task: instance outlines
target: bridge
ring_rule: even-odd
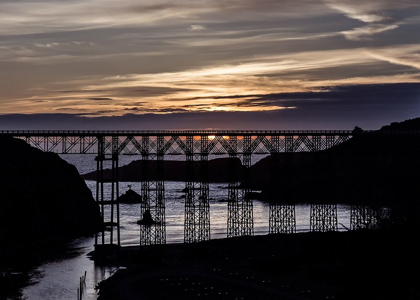
[[[94,154],[97,168],[96,198],[105,225],[101,233],[95,236],[95,245],[120,244],[120,213],[117,199],[119,195],[119,182],[118,169],[119,155],[140,155],[142,162],[141,194],[142,198],[141,213],[149,210],[155,223],[140,226],[140,245],[166,244],[165,206],[164,157],[170,155],[185,155],[186,164],[184,238],[185,243],[194,243],[210,239],[210,218],[208,170],[209,155],[224,155],[229,156],[228,209],[227,237],[253,235],[253,205],[251,197],[251,179],[250,168],[252,155],[262,154],[271,156],[271,186],[279,187],[279,179],[275,172],[281,167],[290,168],[294,153],[323,151],[349,140],[358,134],[397,134],[392,132],[333,130],[320,131],[316,130],[243,130],[145,131],[89,131],[14,130],[0,132],[0,136],[9,136],[25,140],[29,145],[46,152],[54,152],[60,154]],[[269,210],[269,233],[296,233],[295,205],[290,203],[285,199],[279,199],[279,191],[275,188],[271,190]],[[338,231],[337,216],[337,204],[333,203],[312,204],[311,203],[310,231]],[[368,207],[353,205],[351,211],[351,228],[356,229],[375,225],[375,212]],[[110,164],[112,177],[110,182],[111,190],[110,197],[106,198],[104,191],[104,162]],[[280,153],[285,159],[286,164],[280,165]],[[239,158],[243,167],[236,167]],[[404,133],[419,135],[417,131]]]

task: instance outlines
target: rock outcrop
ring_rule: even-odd
[[[30,261],[38,253],[69,241],[74,238],[93,234],[101,226],[101,219],[99,209],[93,198],[90,190],[85,183],[74,166],[61,159],[57,154],[43,152],[30,146],[25,141],[4,137],[0,137],[0,236],[1,264],[7,264],[16,261],[23,263],[26,259]]]
[[[412,119],[406,120],[402,122],[394,122],[389,125],[387,125],[383,126],[380,130],[382,131],[386,131],[390,130],[394,131],[405,130],[420,130],[420,118],[414,118],[416,119]]]
[[[142,201],[142,196],[137,193],[130,188],[129,190],[128,190],[123,194],[118,197],[117,200],[119,203],[130,204],[134,204],[141,203]]]
[[[208,165],[208,182],[216,183],[219,182],[229,182],[229,171],[228,173],[229,162],[229,158],[219,158],[217,159],[209,160]],[[169,181],[186,181],[186,161],[172,161],[164,160],[164,180]],[[125,166],[119,167],[118,175],[120,181],[134,182],[138,182],[142,180],[142,176],[143,162],[140,160],[136,160]],[[82,175],[82,178],[86,180],[96,180],[97,176],[95,171],[90,173]],[[111,180],[111,171],[108,169],[104,171],[104,180]],[[238,171],[241,167],[241,163],[239,158],[236,158],[234,164]],[[200,175],[198,171],[194,178],[199,181],[199,177]]]
[[[276,170],[270,170],[272,165],[271,157],[267,157],[253,166],[251,171],[254,187],[264,190],[265,195],[269,198],[273,187],[270,181],[270,172],[274,171],[278,180],[274,187],[274,193],[279,201],[301,202],[323,202],[353,204],[366,204],[382,206],[413,205],[418,202],[420,173],[420,136],[411,136],[403,134],[387,135],[363,133],[348,141],[324,151],[309,153],[297,153],[288,158],[285,153],[280,155],[280,167]]]

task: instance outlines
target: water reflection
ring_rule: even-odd
[[[106,266],[97,266],[86,255],[93,250],[94,238],[86,238],[75,241],[72,245],[73,250],[59,260],[44,264],[37,269],[42,275],[37,283],[23,290],[24,295],[31,300],[72,300],[77,299],[77,289],[79,285],[79,278],[86,272],[86,287],[83,300],[93,300],[97,298],[95,288],[96,284],[112,275],[119,268]],[[184,194],[182,190],[185,186],[185,182],[165,182],[166,196],[166,230],[168,243],[181,243],[184,239],[184,199],[180,198]],[[211,239],[227,238],[227,203],[219,201],[227,198],[227,190],[225,184],[210,184],[210,215]],[[140,238],[139,227],[136,223],[140,216],[140,204],[120,204],[121,226],[121,246],[138,245]],[[254,235],[268,234],[269,204],[254,200]],[[309,223],[310,205],[296,205],[296,226],[297,232],[309,231]],[[86,173],[95,169],[89,162],[93,162],[93,157],[81,156],[68,156],[67,160],[79,161],[78,168],[80,173]],[[350,223],[350,207],[345,205],[338,205],[338,222],[348,227]],[[124,193],[130,187],[140,194],[140,182],[120,182],[120,193]],[[88,186],[94,194],[96,190],[96,183],[92,181],[87,181]],[[127,158],[126,164],[134,158]],[[344,226],[338,229],[344,230]]]
[[[96,266],[86,255],[93,250],[94,238],[77,239],[72,245],[74,249],[60,259],[43,265],[37,269],[43,276],[36,284],[24,289],[24,294],[30,300],[46,300],[67,299],[72,300],[77,299],[77,291],[80,276],[86,271],[86,288],[83,300],[96,300],[96,292],[94,288],[97,283],[112,275],[119,268],[106,266]],[[167,243],[178,243],[183,242],[184,202],[176,197],[172,197],[167,200]],[[139,228],[135,221],[140,217],[140,209],[138,205],[130,205],[122,204],[121,209],[122,222],[121,235],[121,245],[126,246],[140,244]],[[211,222],[211,239],[226,238],[227,202],[220,202],[216,199],[210,202]],[[268,234],[268,204],[258,201],[254,201],[254,217],[255,235]],[[310,205],[296,205],[296,216],[297,232],[309,231],[309,223]],[[338,222],[348,227],[350,223],[350,207],[346,205],[338,205]],[[176,194],[179,183],[174,183],[170,192]],[[227,192],[219,187],[220,193]],[[340,226],[339,230],[344,230],[344,226]],[[128,187],[128,183],[121,183]]]

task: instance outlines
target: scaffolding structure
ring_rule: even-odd
[[[34,130],[16,131],[0,131],[0,135],[23,139],[32,146],[42,151],[66,154],[72,153],[89,154],[96,154],[97,173],[96,198],[104,224],[103,228],[95,237],[95,245],[120,245],[120,226],[119,205],[117,201],[119,194],[118,169],[118,155],[141,155],[142,163],[141,194],[143,201],[141,205],[141,215],[149,210],[155,223],[149,226],[141,226],[140,241],[141,245],[160,244],[166,243],[165,212],[164,158],[167,155],[185,155],[186,161],[185,242],[190,243],[210,239],[208,165],[209,155],[229,155],[229,167],[227,231],[227,237],[252,235],[254,230],[253,215],[253,205],[250,195],[252,190],[250,177],[251,157],[255,154],[272,154],[272,191],[270,205],[270,233],[292,233],[296,231],[295,207],[294,200],[286,197],[290,194],[285,187],[293,186],[286,181],[293,181],[293,177],[289,170],[293,162],[294,153],[322,151],[329,149],[352,138],[355,132],[348,130],[295,130],[235,130],[231,131],[221,130],[134,130],[84,131],[74,130],[60,131],[46,130],[42,131]],[[325,198],[311,204],[311,231],[326,231],[337,230],[337,205],[325,193]],[[352,210],[351,229],[374,227],[377,220],[376,212],[362,206],[353,206]],[[284,175],[281,183],[277,171],[284,167]],[[364,131],[363,134],[374,136],[381,133]],[[407,135],[418,136],[418,132],[403,132]],[[327,169],[331,162],[327,162]],[[328,194],[328,189],[323,190]]]
[[[209,140],[207,135],[195,138],[192,136],[186,136],[186,166],[185,209],[184,232],[184,243],[194,243],[209,240],[210,238],[210,219],[209,196],[208,171],[208,146]],[[194,149],[199,149],[200,153],[196,155]]]
[[[380,213],[379,214],[379,210],[365,205],[352,205],[350,215],[350,230],[369,229],[374,229],[377,227]]]
[[[96,194],[96,201],[100,208],[100,212],[103,224],[101,232],[97,232],[95,235],[95,247],[102,245],[116,245],[120,246],[120,219],[119,204],[117,200],[119,193],[118,168],[118,137],[112,136],[111,140],[108,144],[104,136],[97,136],[98,155],[95,157],[97,167]],[[106,178],[104,175],[104,162],[110,162],[110,178]],[[111,155],[106,155],[106,145],[111,145]],[[110,191],[106,192],[106,185],[110,185]],[[116,231],[116,235],[115,237],[114,231]],[[99,234],[101,238],[99,240]]]
[[[251,136],[244,136],[242,141],[244,151],[243,151],[241,163],[241,167],[238,169],[237,160],[238,158],[237,153],[238,141],[237,136],[229,136],[229,173],[228,196],[228,209],[227,232],[227,236],[228,238],[232,237],[254,235],[253,210],[253,205],[251,197],[251,176],[250,172],[251,162]]]
[[[142,136],[142,168],[141,173],[142,177],[141,186],[141,194],[142,198],[141,209],[141,216],[144,216],[146,211],[150,212],[153,222],[149,224],[141,224],[140,229],[140,245],[147,245],[166,244],[165,204],[164,168],[164,140],[162,136],[153,137],[147,136]],[[156,147],[156,153],[150,153],[151,147]]]
[[[319,232],[338,231],[337,203],[323,203],[322,198],[316,203],[311,203],[310,218],[310,231],[315,232]],[[336,136],[330,135],[323,138],[319,137],[315,138],[313,143],[314,145],[314,151],[319,151],[323,149],[328,149],[333,147],[336,143],[338,139]],[[326,167],[327,169],[332,162],[328,161]]]
[[[281,179],[278,174],[278,172],[282,166],[279,152],[280,152],[280,136],[272,136],[271,139],[273,146],[271,154],[271,183],[269,209],[269,234],[288,233],[296,233],[296,225],[295,204],[291,203],[289,198],[291,194],[290,191],[292,185],[293,175],[292,177],[293,153],[293,137],[285,137],[284,143],[285,143],[284,163],[285,173],[289,175],[282,179],[285,181],[282,185]],[[284,186],[284,190],[281,190],[280,186]]]

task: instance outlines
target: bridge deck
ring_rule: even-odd
[[[32,146],[46,152],[54,152],[64,154],[74,153],[83,154],[91,153],[112,154],[124,154],[129,155],[140,154],[144,155],[153,154],[161,155],[198,154],[272,154],[284,152],[311,152],[325,150],[348,140],[357,135],[420,135],[420,130],[408,131],[367,131],[333,130],[1,130],[0,136],[9,136],[22,139]]]
[[[231,136],[278,135],[348,135],[353,135],[352,130],[1,130],[0,135],[23,136],[102,136],[173,136],[171,135],[184,136],[219,135]],[[364,131],[368,133],[372,131]]]

